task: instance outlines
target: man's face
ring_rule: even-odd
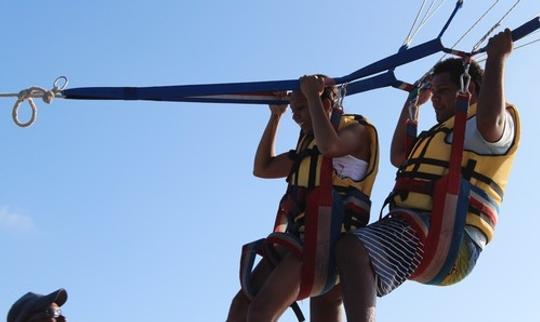
[[[293,119],[300,127],[304,133],[312,133],[312,124],[309,110],[306,98],[298,91],[293,91],[290,97],[290,107],[293,115]]]
[[[66,320],[64,316],[62,315],[59,307],[56,303],[52,303],[45,309],[34,313],[25,321],[30,322],[65,322]]]
[[[441,73],[439,74],[435,74],[431,80],[432,94],[431,100],[436,114],[437,123],[441,123],[447,120],[455,114],[456,95],[459,89],[457,85],[452,81],[449,73]]]

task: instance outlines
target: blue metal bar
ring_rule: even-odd
[[[126,100],[180,101],[201,102],[234,103],[265,104],[283,102],[267,94],[278,91],[296,90],[300,87],[297,79],[289,80],[253,82],[171,86],[137,87],[92,87],[67,89],[62,91],[63,98],[71,99]],[[397,81],[393,72],[395,67],[423,58],[435,53],[442,51],[469,56],[485,51],[485,47],[474,53],[468,53],[446,48],[442,45],[440,37],[463,2],[459,0],[453,13],[438,38],[429,41],[411,48],[401,48],[399,52],[362,68],[346,76],[333,79],[333,83],[337,85],[348,83],[349,95],[377,88],[390,86]],[[538,16],[512,31],[512,39],[517,40],[540,28],[540,17]],[[371,75],[377,75],[370,78],[362,79]]]
[[[337,84],[346,82],[392,69],[396,67],[428,56],[441,51],[444,48],[441,43],[440,39],[437,38],[419,45],[403,50],[395,54],[371,64],[360,69],[346,76],[336,79]]]
[[[451,15],[443,27],[441,31],[437,37],[439,39],[441,38],[449,26],[451,22],[459,10],[463,5],[464,0],[458,0],[456,3],[455,7]]]
[[[512,31],[512,39],[513,41],[517,41],[522,38],[526,36],[540,28],[540,14],[529,21],[523,24]],[[486,51],[487,47],[487,46],[484,47],[472,53],[471,55],[475,55]]]
[[[65,89],[62,93],[64,98],[71,99],[120,100],[143,100],[166,101],[188,101],[203,101],[203,99],[192,97],[199,96],[256,93],[265,93],[288,90],[295,90],[299,88],[298,80],[292,80],[213,84],[143,87],[92,87]],[[411,48],[406,48],[395,54],[371,64],[348,75],[334,79],[334,83],[337,85],[393,69],[398,66],[420,59],[440,51],[444,48],[438,38]],[[221,99],[215,100],[211,102],[226,102]],[[237,99],[230,102],[239,102]]]
[[[298,89],[298,79],[293,80],[237,83],[210,84],[169,86],[139,87],[89,87],[68,89],[61,91],[65,98],[74,99],[118,100],[147,100],[162,101],[166,100],[177,101],[182,98],[193,96],[236,94],[271,92]]]
[[[397,80],[395,76],[393,71],[387,71],[387,72],[372,77],[347,84],[347,91],[346,89],[347,96],[383,87],[392,86]]]
[[[178,86],[156,87],[112,87],[90,88],[76,88],[62,91],[64,98],[75,99],[118,100],[139,100],[193,102],[224,103],[263,104],[283,104],[289,102],[270,95],[238,93],[227,92],[223,93],[219,86],[224,84],[214,84],[212,85],[194,85]],[[351,95],[362,92],[384,87],[391,86],[396,80],[393,72],[387,71],[387,72],[368,78],[359,80],[347,85],[347,95]],[[199,91],[196,95],[183,95],[187,93],[193,93]],[[250,83],[235,83],[238,84],[252,84]],[[199,90],[201,86],[203,90]],[[199,94],[203,92],[207,94]]]

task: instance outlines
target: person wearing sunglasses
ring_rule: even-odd
[[[60,308],[67,301],[68,295],[66,289],[59,289],[47,295],[43,295],[31,292],[26,293],[13,304],[8,313],[7,322],[63,322],[67,321]]]

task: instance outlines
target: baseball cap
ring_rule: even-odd
[[[13,304],[8,313],[7,322],[22,322],[29,317],[31,313],[47,308],[50,304],[55,303],[59,306],[62,306],[67,300],[68,295],[66,289],[59,289],[49,294],[45,295],[29,292],[24,295]]]

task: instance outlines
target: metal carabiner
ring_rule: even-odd
[[[471,79],[471,75],[469,73],[470,64],[469,59],[471,58],[467,58],[466,61],[464,58],[464,71],[460,79],[461,90],[459,91],[462,93],[469,93],[468,89],[470,84]]]
[[[347,87],[349,83],[347,82],[342,84],[339,87],[339,96],[337,101],[336,102],[336,107],[343,111],[343,101],[345,97],[347,94]]]

